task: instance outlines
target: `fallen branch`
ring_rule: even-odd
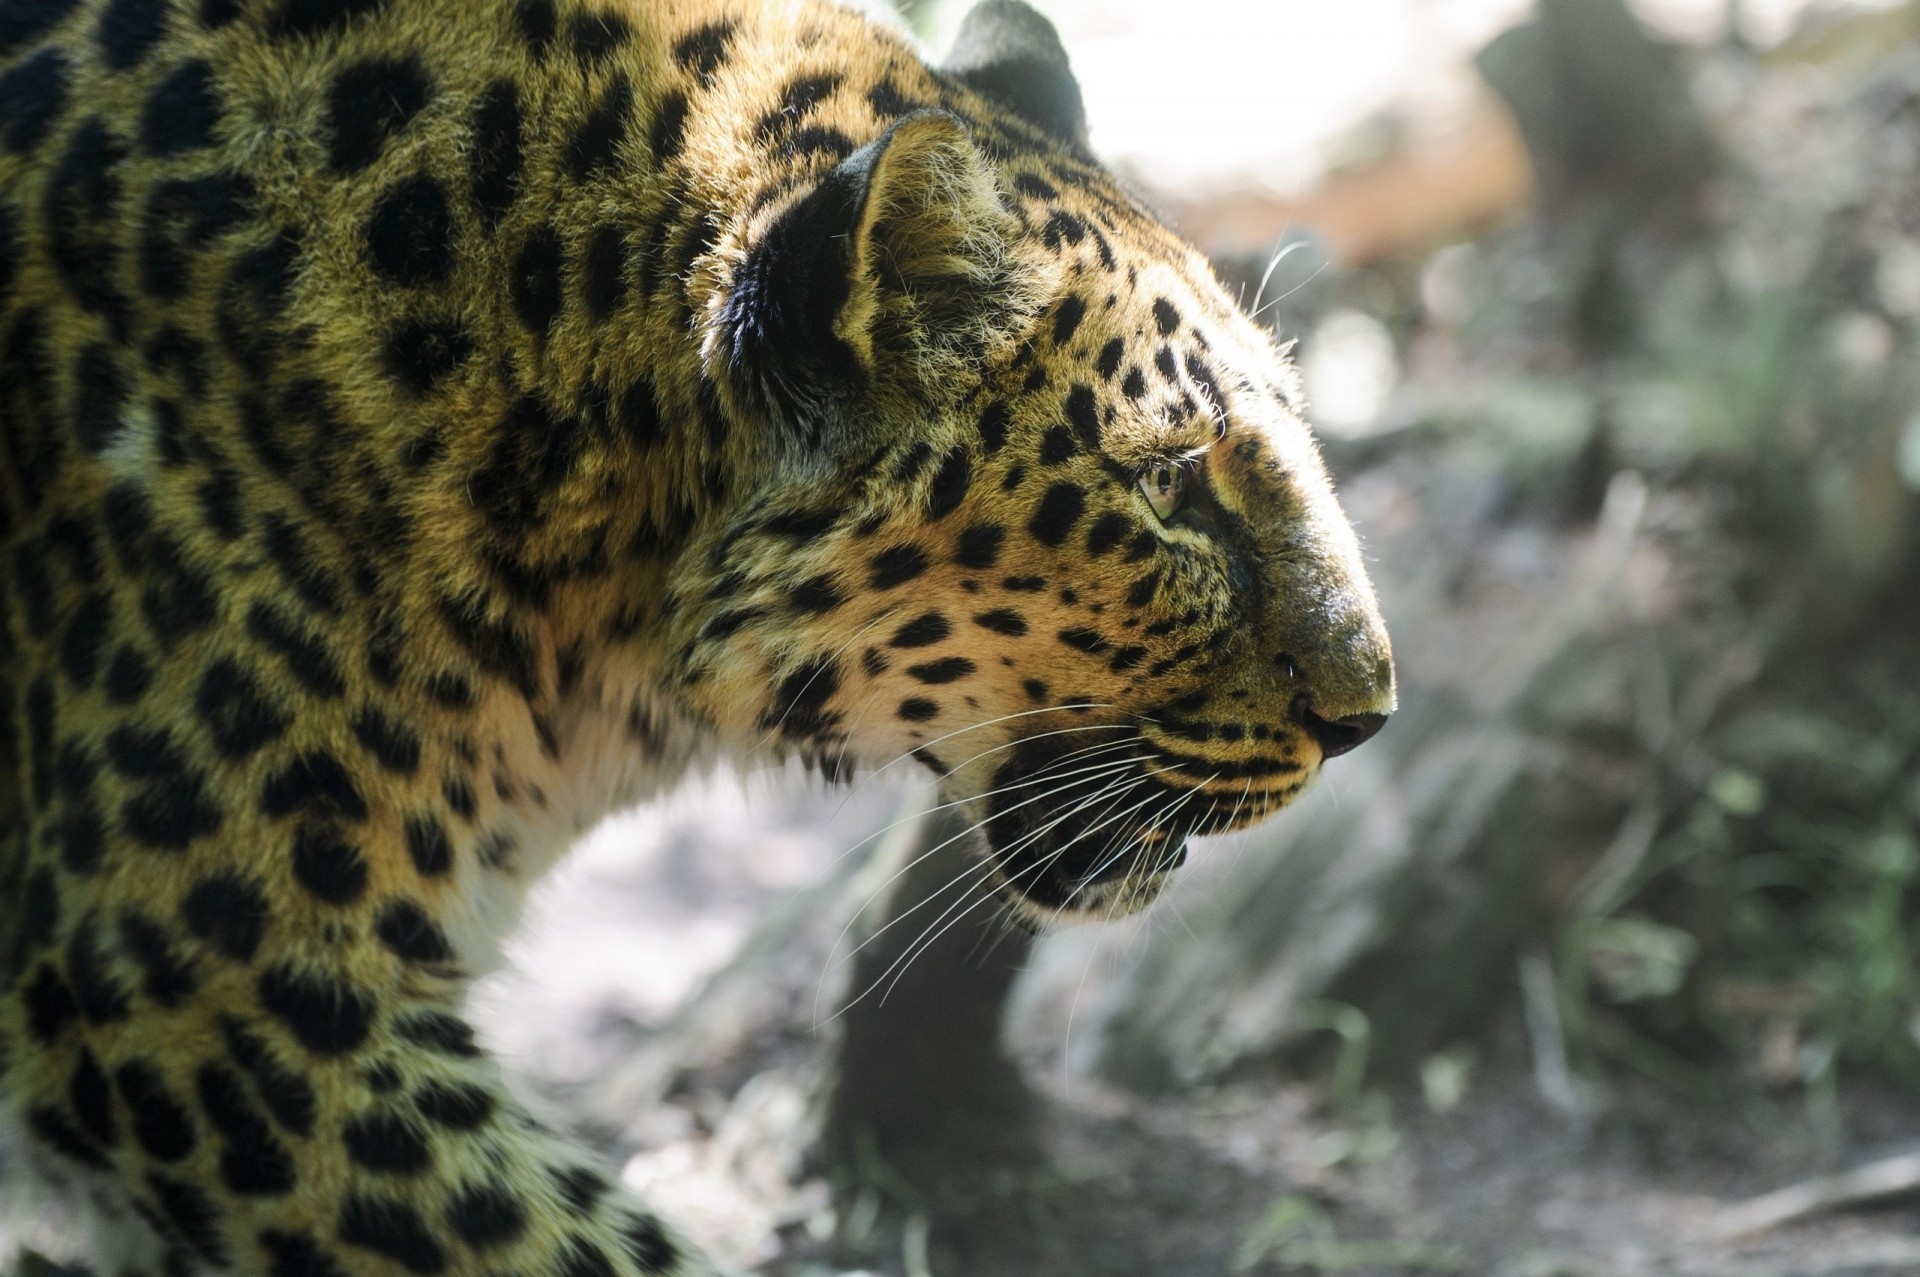
[[[1721,1211],[1709,1230],[1717,1240],[1725,1241],[1751,1236],[1810,1216],[1920,1189],[1920,1151],[1882,1159],[1840,1174],[1818,1177],[1760,1196]]]

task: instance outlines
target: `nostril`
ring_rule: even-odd
[[[1298,697],[1293,704],[1294,717],[1300,725],[1321,747],[1324,758],[1331,758],[1351,751],[1375,736],[1387,721],[1387,715],[1375,713],[1359,714],[1333,720],[1324,719],[1312,709],[1305,697]]]

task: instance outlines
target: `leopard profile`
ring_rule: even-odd
[[[1033,923],[1141,908],[1182,860],[1187,837],[1257,822],[1380,726],[1394,701],[1390,647],[1357,547],[1310,437],[1290,363],[1185,246],[1092,158],[1079,94],[1050,25],[1015,0],[986,0],[941,66],[867,16],[809,0],[0,0],[0,1105],[14,1153],[89,1204],[101,1276],[709,1272],[696,1250],[516,1103],[461,1015],[469,981],[494,965],[529,885],[605,813],[647,799],[704,759],[803,756],[831,773],[912,752],[986,831],[980,866],[1012,913]]]

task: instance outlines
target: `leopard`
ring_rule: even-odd
[[[938,60],[896,22],[821,0],[0,0],[0,1113],[6,1162],[75,1205],[100,1277],[709,1274],[699,1248],[514,1095],[464,1012],[472,982],[498,966],[529,889],[586,831],[702,769],[796,760],[833,778],[913,759],[976,830],[973,864],[1010,921],[1030,929],[1144,909],[1186,858],[1189,838],[1251,827],[1382,727],[1396,700],[1393,654],[1357,536],[1334,495],[1291,355],[1093,148],[1083,97],[1055,27],[1019,0],[983,0]]]

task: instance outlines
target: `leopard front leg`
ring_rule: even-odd
[[[459,1014],[455,982],[394,956],[393,945],[331,926],[313,943],[267,946],[256,901],[231,890],[219,901],[201,900],[203,931],[229,958],[217,966],[143,928],[152,916],[131,906],[112,921],[90,912],[25,970],[6,1006],[7,1036],[17,1043],[7,1085],[15,1119],[47,1156],[98,1199],[117,1198],[157,1234],[172,1257],[165,1272],[209,1270],[291,1277],[516,1273],[571,1277],[692,1277],[713,1269],[574,1148],[527,1116]],[[101,1277],[146,1274],[141,1247],[102,1231]],[[415,931],[416,956],[428,956],[430,929]]]

